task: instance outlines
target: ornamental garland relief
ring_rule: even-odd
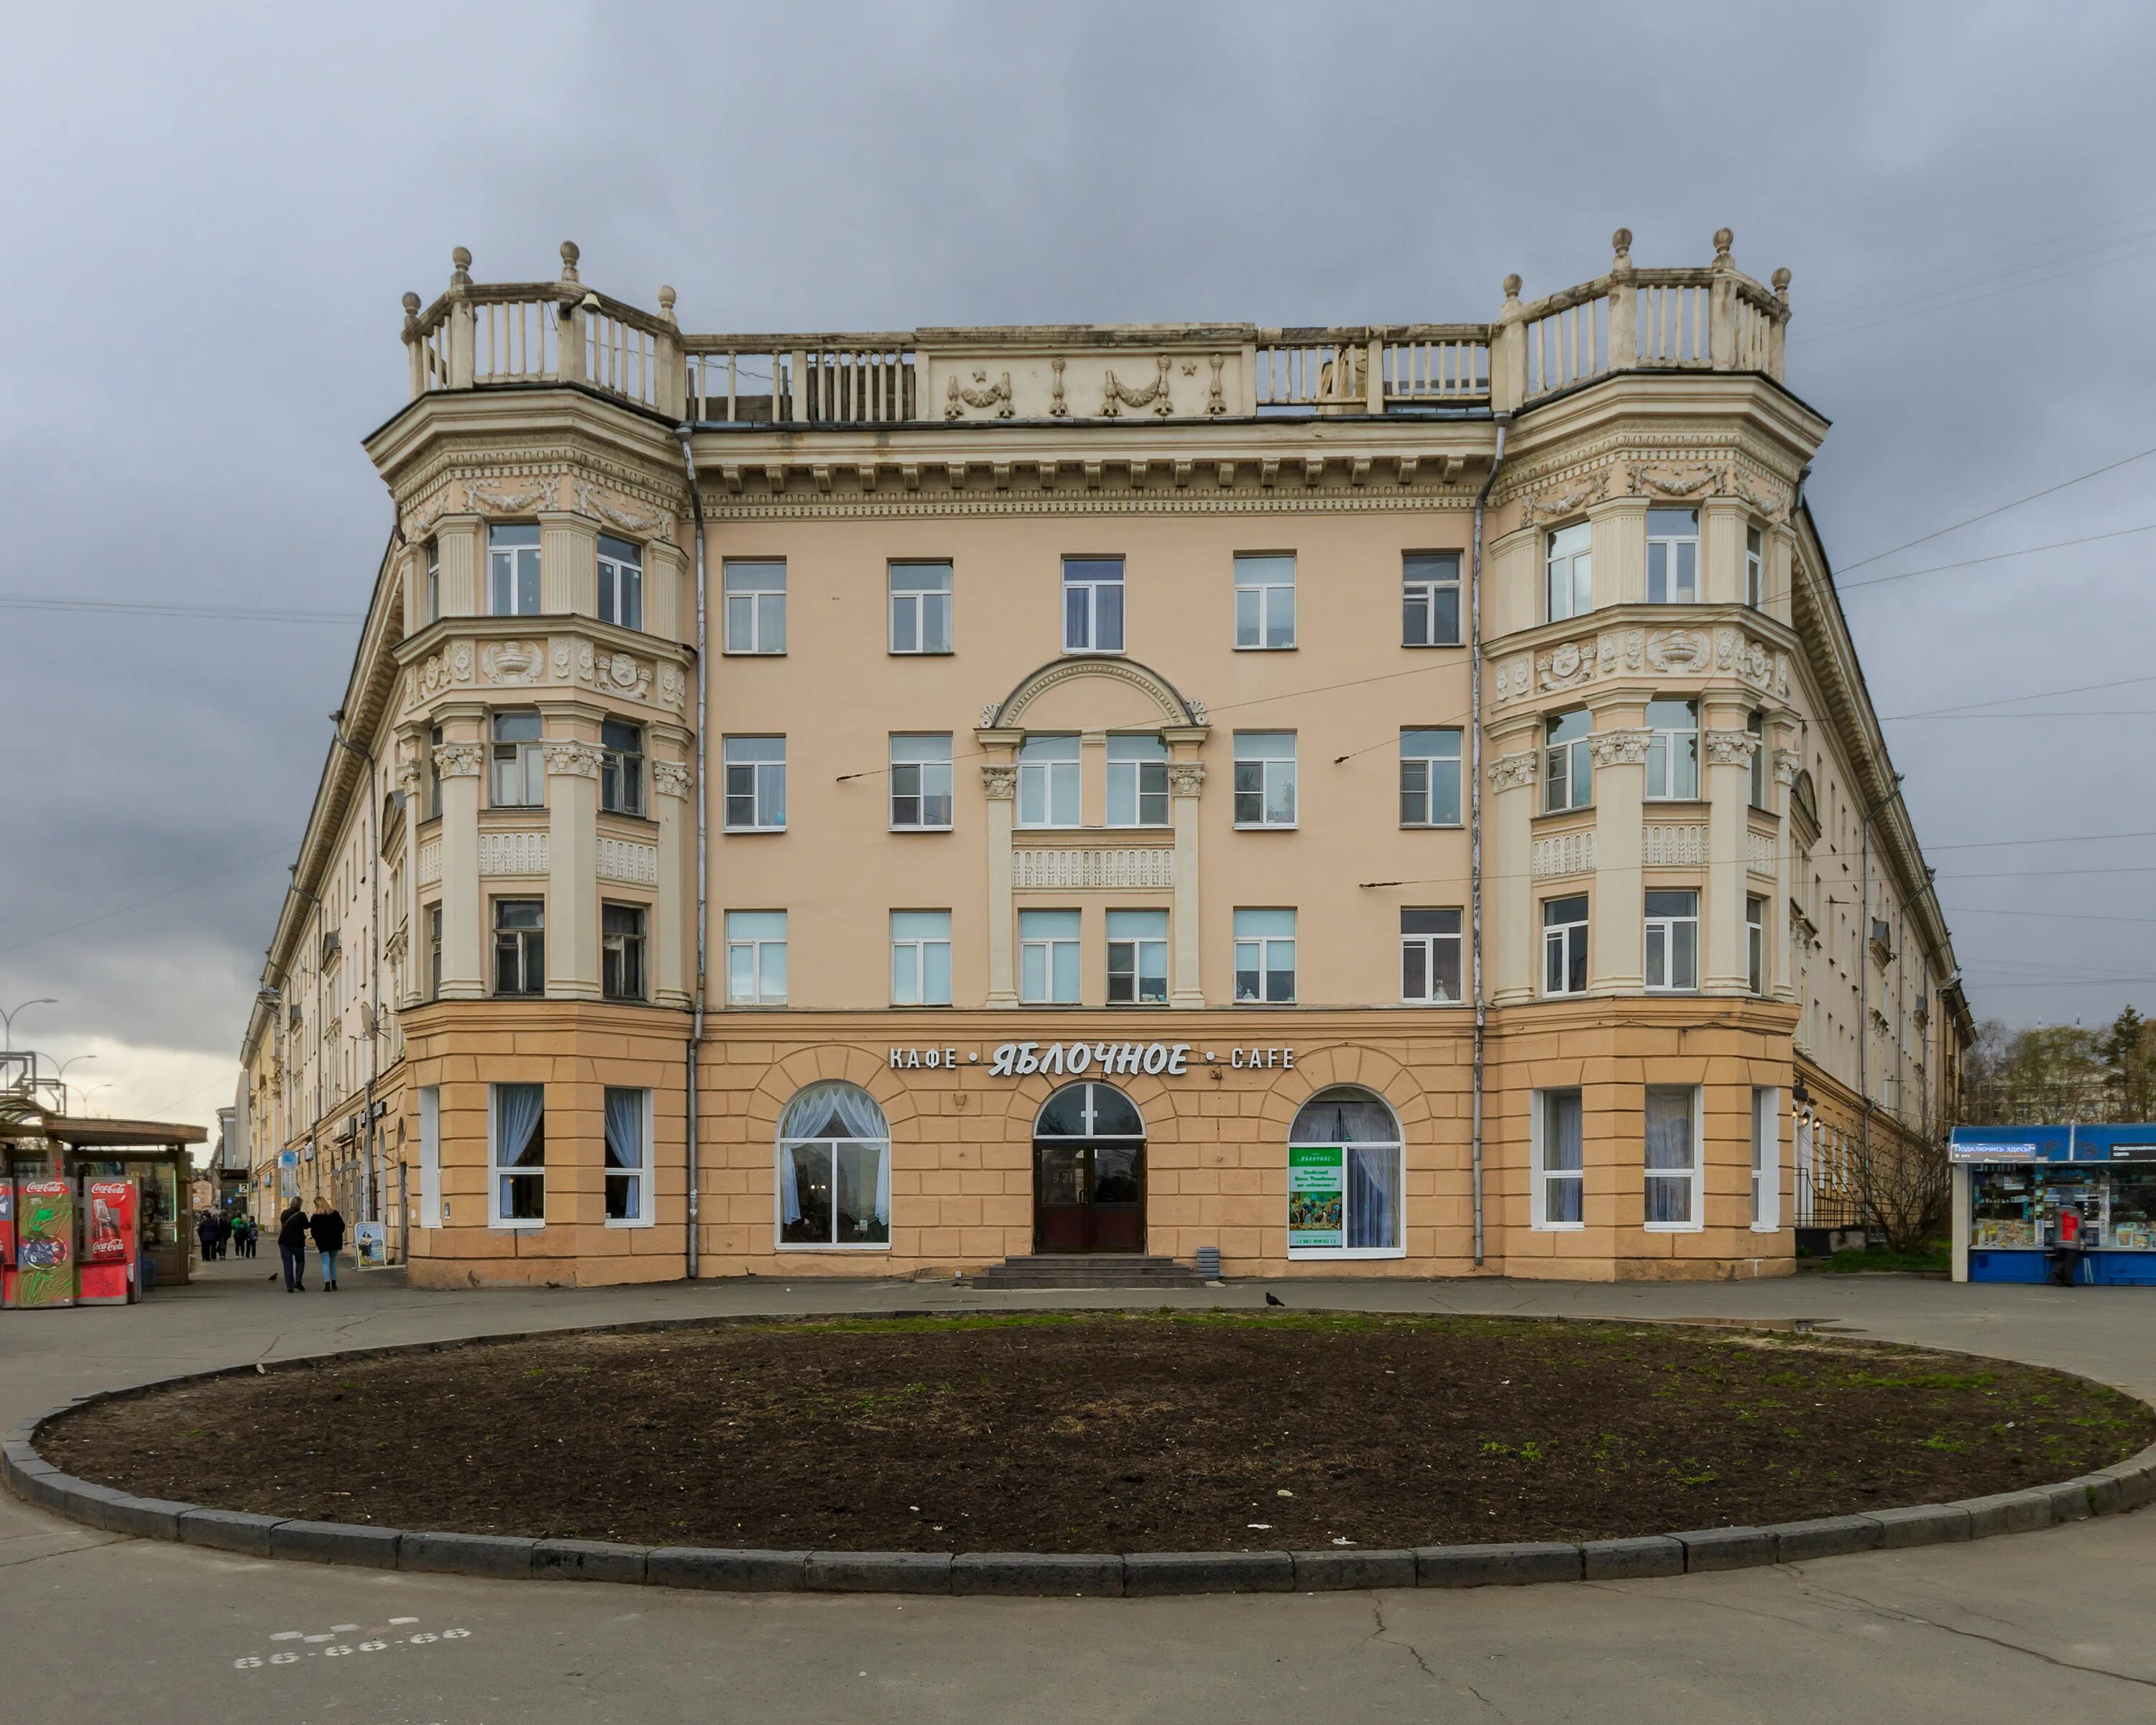
[[[638,512],[604,495],[588,479],[578,476],[572,478],[573,512],[602,521],[630,533],[647,536],[667,531],[671,526],[670,519],[664,515],[648,515]]]
[[[475,513],[518,514],[554,505],[557,493],[556,481],[551,478],[537,481],[532,490],[511,490],[506,480],[465,480],[463,485],[469,511]]]

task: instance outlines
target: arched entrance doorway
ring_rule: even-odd
[[[1034,1250],[1042,1253],[1142,1252],[1144,1245],[1144,1123],[1137,1106],[1114,1086],[1078,1081],[1059,1089],[1043,1104],[1034,1127]]]

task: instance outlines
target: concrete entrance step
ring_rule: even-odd
[[[974,1278],[975,1286],[993,1288],[1096,1288],[1201,1287],[1206,1285],[1193,1267],[1167,1257],[1122,1254],[1040,1254],[1009,1258]]]

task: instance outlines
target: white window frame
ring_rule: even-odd
[[[891,733],[889,739],[889,826],[893,832],[952,831],[954,813],[952,740],[952,733]],[[901,746],[931,747],[941,744],[941,756],[917,752],[901,756]],[[940,798],[943,819],[937,822],[927,818]],[[902,804],[910,804],[913,819],[902,819]]]
[[[954,649],[954,569],[949,560],[892,560],[887,566],[889,652],[893,655],[916,656],[948,655]],[[918,579],[940,572],[941,586],[901,586],[901,576]],[[932,626],[932,618],[940,613],[940,631]],[[933,644],[940,633],[940,644]]]
[[[1566,813],[1593,806],[1592,715],[1587,709],[1578,708],[1548,716],[1543,726],[1543,813]],[[1556,726],[1576,717],[1585,726],[1578,735],[1555,743],[1549,740]]]
[[[645,788],[646,737],[643,726],[624,721],[606,719],[601,725],[600,812],[642,818],[646,814]]]
[[[1700,513],[1697,509],[1679,506],[1650,506],[1646,542],[1646,602],[1651,604],[1692,604],[1700,600],[1702,549]],[[1691,516],[1690,532],[1656,531],[1652,524],[1655,516],[1683,514]],[[1684,578],[1682,549],[1691,548],[1689,591]],[[1663,591],[1657,594],[1656,552],[1662,553],[1660,578]]]
[[[1125,560],[1120,556],[1088,556],[1072,554],[1064,557],[1060,595],[1063,652],[1067,655],[1122,655],[1128,632],[1127,598],[1125,580]],[[1111,645],[1101,639],[1104,633],[1101,600],[1101,590],[1112,587],[1116,595],[1115,640]],[[1072,566],[1110,564],[1115,565],[1115,576],[1089,574],[1073,578]],[[1074,630],[1070,598],[1075,593],[1084,594],[1084,624],[1082,630]],[[1086,637],[1082,642],[1073,639],[1080,632]]]
[[[1763,895],[1746,894],[1746,925],[1748,978],[1750,992],[1756,996],[1765,996],[1770,979],[1768,973],[1765,933],[1768,901]]]
[[[1746,529],[1745,568],[1745,598],[1747,605],[1756,609],[1763,608],[1765,602],[1764,535],[1758,523],[1748,523]]]
[[[1292,651],[1296,646],[1296,562],[1293,552],[1250,552],[1234,555],[1234,647],[1238,651]],[[1280,612],[1285,610],[1285,640],[1273,639]],[[1279,576],[1284,564],[1285,580]]]
[[[1461,782],[1463,736],[1459,728],[1440,726],[1405,726],[1400,731],[1399,782],[1399,825],[1404,829],[1457,829],[1464,824],[1463,786]],[[1450,769],[1453,819],[1441,821],[1432,818],[1436,803],[1439,773],[1440,768]],[[1418,742],[1411,753],[1409,738],[1432,736],[1451,738],[1451,754],[1424,752],[1433,745]],[[1410,798],[1420,797],[1423,812],[1420,819],[1410,818]],[[1422,782],[1419,788],[1412,785],[1410,780],[1419,776]]]
[[[730,833],[780,832],[786,829],[786,780],[785,736],[759,735],[727,736],[722,739],[722,830]],[[779,757],[777,761],[730,758],[733,747],[737,742],[772,742],[779,744]],[[747,796],[752,821],[743,825],[731,819],[736,795]],[[734,790],[736,773],[748,773],[746,792]],[[769,819],[773,801],[776,800],[778,819]]]
[[[1750,808],[1763,812],[1771,812],[1768,797],[1768,756],[1763,713],[1755,711],[1748,716],[1745,728],[1754,742],[1748,764],[1748,799]]]
[[[1238,732],[1234,734],[1231,788],[1231,801],[1235,827],[1240,830],[1292,830],[1300,824],[1297,776],[1297,733],[1292,731]],[[1276,783],[1285,779],[1289,813],[1286,820],[1270,818]],[[1244,797],[1257,796],[1259,819],[1244,819],[1240,807]],[[1255,768],[1256,790],[1245,788],[1245,768]],[[1284,742],[1286,753],[1273,752]]]
[[[626,1086],[607,1086],[603,1089],[600,1153],[602,1167],[601,1214],[605,1226],[613,1229],[650,1228],[655,1222],[654,1132],[654,1116],[653,1090]],[[604,1136],[606,1091],[632,1089],[639,1096],[641,1163],[635,1168],[617,1170],[608,1159]],[[634,1214],[617,1218],[605,1215],[605,1183],[617,1178],[635,1178],[638,1203]]]
[[[781,1252],[887,1252],[892,1250],[896,1235],[895,1194],[889,1207],[893,1214],[886,1217],[886,1238],[881,1241],[826,1240],[819,1241],[788,1240],[783,1238],[783,1173],[774,1160],[773,1238],[775,1250]],[[823,1147],[831,1158],[835,1187],[837,1148],[842,1145],[874,1147],[880,1154],[877,1178],[879,1189],[890,1186],[891,1172],[891,1143],[886,1118],[885,1135],[872,1138],[780,1137],[777,1142],[777,1158],[790,1159],[794,1147],[805,1146]],[[834,1203],[833,1220],[835,1230],[837,1214]]]
[[[952,912],[948,910],[915,911],[893,910],[890,914],[891,1004],[901,1008],[947,1007],[952,1004],[950,969]],[[897,919],[903,916],[942,916],[942,937],[927,934],[901,935],[897,930]],[[942,999],[929,999],[929,959],[933,948],[942,948],[944,984]],[[920,999],[903,1000],[899,971],[901,954],[905,954],[912,971],[913,991]]]
[[[1168,1002],[1170,985],[1169,969],[1170,926],[1168,911],[1152,907],[1121,907],[1108,909],[1106,947],[1106,1001],[1110,1006],[1165,1006]],[[1132,934],[1126,921],[1124,934],[1116,932],[1118,921],[1135,917],[1158,919],[1158,933]],[[1158,997],[1148,999],[1142,993],[1147,978],[1147,957],[1158,958]],[[1130,983],[1130,998],[1118,1000],[1115,993],[1118,974],[1127,974]],[[1124,949],[1129,963],[1127,972],[1118,973],[1118,948]],[[1148,921],[1148,929],[1157,925]]]
[[[1401,998],[1403,1004],[1418,1005],[1460,1005],[1466,992],[1466,956],[1462,928],[1457,927],[1452,932],[1400,931],[1400,953]],[[1437,978],[1437,950],[1441,943],[1450,946],[1455,961],[1453,968],[1461,979],[1461,993],[1448,997],[1430,992]],[[1407,990],[1407,958],[1410,948],[1420,948],[1423,958],[1424,993],[1418,997]],[[1415,912],[1450,913],[1464,925],[1464,914],[1458,906],[1402,906],[1401,920]]]
[[[1556,622],[1583,616],[1593,608],[1591,524],[1581,521],[1552,529],[1545,539],[1545,621]]]
[[[1643,1099],[1642,1179],[1643,1228],[1649,1232],[1699,1232],[1703,1230],[1703,1086],[1648,1085],[1645,1091],[1683,1091],[1689,1095],[1691,1108],[1688,1220],[1673,1222],[1645,1220],[1645,1197],[1646,1179],[1678,1179],[1686,1171],[1650,1171],[1645,1167],[1645,1106]]]
[[[1585,1227],[1584,1201],[1585,1147],[1584,1091],[1580,1086],[1558,1086],[1531,1091],[1531,1153],[1530,1225],[1534,1230],[1546,1231],[1582,1231]],[[1549,1110],[1557,1099],[1568,1096],[1578,1101],[1582,1116],[1582,1165],[1578,1170],[1553,1170],[1548,1167]],[[1580,1188],[1579,1220],[1553,1219],[1548,1201],[1550,1183],[1560,1179],[1577,1183]]]
[[[544,1135],[547,1127],[543,1083],[535,1086],[542,1091],[540,1125],[542,1152],[541,1165],[536,1171],[520,1172],[502,1166],[498,1127],[498,1093],[501,1082],[488,1084],[487,1147],[487,1179],[489,1225],[490,1229],[523,1231],[536,1230],[544,1227],[547,1176]],[[540,1185],[542,1214],[537,1218],[511,1218],[502,1213],[502,1182],[507,1178],[536,1179]]]
[[[1027,737],[1017,753],[1015,825],[1024,829],[1068,829],[1081,826],[1083,816],[1082,742],[1076,733],[1045,733]],[[1026,758],[1029,747],[1051,743],[1060,746],[1056,757],[1038,752],[1030,762]],[[1057,819],[1063,792],[1067,792],[1068,820]],[[1038,802],[1039,818],[1027,818],[1029,802]],[[1067,758],[1060,752],[1063,745],[1070,747]]]
[[[541,535],[536,523],[501,522],[489,525],[487,550],[487,614],[497,616],[526,616],[540,614],[543,608]],[[512,531],[520,533],[528,528],[535,536],[530,545],[496,543],[496,536]]]
[[[1458,552],[1406,552],[1403,554],[1402,610],[1402,645],[1409,648],[1456,647],[1460,645],[1460,559]],[[1452,626],[1449,635],[1439,635],[1439,599],[1450,596]],[[1420,606],[1423,626],[1418,636],[1409,622],[1411,608]],[[1449,566],[1449,575],[1422,572],[1440,566]]]
[[[419,1158],[418,1226],[429,1230],[445,1224],[449,1219],[442,1201],[439,1120],[439,1086],[429,1086],[418,1088],[418,1149]]]
[[[1774,1086],[1754,1086],[1752,1099],[1751,1230],[1757,1233],[1774,1233],[1779,1230],[1780,1146],[1779,1142],[1780,1090]]]
[[[1648,706],[1649,741],[1643,797],[1646,801],[1696,801],[1700,799],[1700,713],[1697,701],[1657,697]],[[1689,711],[1690,725],[1683,728],[1655,724],[1651,709],[1666,702],[1670,705],[1681,705]],[[1680,763],[1676,748],[1681,739],[1689,743],[1690,789],[1677,790],[1680,781],[1675,768]],[[1658,765],[1661,772],[1661,789],[1654,788]]]
[[[786,911],[729,910],[725,913],[724,948],[726,1000],[728,1006],[754,1009],[787,1004],[790,986],[790,964],[788,950],[790,936],[790,916]],[[781,921],[777,935],[734,932],[736,917],[777,916]],[[734,962],[737,951],[748,956],[750,988],[745,991],[736,990]],[[767,973],[775,948],[779,977],[777,993],[767,993]]]
[[[430,623],[439,620],[441,615],[439,547],[437,540],[430,538],[425,544],[424,590],[425,622]]]
[[[1164,829],[1172,824],[1172,807],[1168,786],[1168,751],[1156,732],[1111,732],[1106,739],[1105,771],[1106,793],[1106,825],[1118,830]],[[1138,757],[1118,759],[1118,745],[1144,744],[1149,752]],[[1125,798],[1136,819],[1127,820],[1117,819],[1119,801]],[[1147,803],[1156,803],[1161,815],[1157,821],[1144,819]]]
[[[489,717],[488,745],[490,807],[499,809],[537,809],[545,807],[543,745],[545,738],[543,715],[532,708],[498,709]],[[530,718],[538,732],[530,738],[502,739],[500,735],[502,720]],[[504,790],[513,783],[518,795],[505,798]]]
[[[1589,905],[1586,916],[1578,920],[1553,924],[1548,919],[1551,906],[1576,900],[1586,901],[1587,895],[1568,892],[1542,900],[1538,907],[1541,963],[1539,993],[1547,998],[1577,998],[1592,986],[1588,939],[1592,915],[1591,901]],[[1550,957],[1553,940],[1563,954],[1562,973],[1568,978],[1572,972],[1573,946],[1576,942],[1581,949],[1583,985],[1580,988],[1550,987]]]
[[[783,558],[742,558],[722,559],[722,598],[725,655],[741,656],[774,656],[786,654],[788,570]]]
[[[650,997],[650,932],[654,907],[644,903],[618,900],[603,900],[600,906],[602,998],[607,1001],[633,1004],[648,1001]],[[625,971],[629,966],[628,947],[633,942],[635,947],[634,964],[638,989],[633,993],[609,993],[604,987],[610,949],[619,945],[622,951],[621,968]],[[634,913],[637,918],[634,933],[612,933],[606,929],[607,912],[619,910]]]
[[[642,632],[642,547],[603,532],[597,536],[597,608],[599,619],[633,631]]]
[[[1058,907],[1034,907],[1019,911],[1019,972],[1020,1004],[1026,1005],[1077,1005],[1082,999],[1082,912]],[[1029,952],[1039,952],[1045,992],[1029,992],[1027,985],[1027,958]],[[1050,916],[1075,918],[1078,932],[1068,935],[1060,932],[1043,932],[1047,925],[1034,919]],[[1065,948],[1068,955],[1070,993],[1065,996],[1057,993],[1057,965]],[[1027,932],[1029,920],[1035,932]]]
[[[1702,956],[1698,890],[1691,888],[1653,887],[1646,889],[1643,896],[1643,987],[1646,992],[1686,993],[1697,992]],[[1645,911],[1645,898],[1657,893],[1685,894],[1692,901],[1690,916],[1671,913],[1650,914]],[[1679,930],[1690,928],[1691,976],[1680,981],[1676,975]],[[1656,980],[1655,961],[1657,934],[1661,937],[1662,978]]]
[[[1299,993],[1299,953],[1295,950],[1299,938],[1299,916],[1294,906],[1238,906],[1234,909],[1233,922],[1238,922],[1245,913],[1285,914],[1290,920],[1286,933],[1243,933],[1238,927],[1233,934],[1231,989],[1235,1006],[1293,1004]],[[1286,968],[1290,991],[1283,997],[1272,997],[1265,992],[1276,972],[1272,949],[1283,944],[1289,948],[1289,963]],[[1247,968],[1243,962],[1246,949],[1253,952],[1257,961],[1255,968],[1259,978],[1259,993],[1251,997],[1244,997],[1235,980]]]
[[[1400,1213],[1396,1222],[1400,1245],[1380,1247],[1342,1245],[1337,1247],[1290,1246],[1286,1253],[1290,1260],[1309,1261],[1376,1260],[1405,1258],[1408,1224],[1405,1212],[1410,1201],[1405,1178],[1404,1141],[1352,1140],[1353,1147],[1390,1151],[1394,1161]],[[1288,1149],[1340,1149],[1343,1152],[1342,1235],[1344,1242],[1349,1231],[1347,1204],[1345,1153],[1350,1146],[1345,1143],[1322,1143],[1293,1137],[1291,1122]],[[1388,1102],[1387,1112],[1393,1113],[1396,1129],[1399,1119]],[[1371,1099],[1381,1102],[1384,1100],[1371,1091]]]

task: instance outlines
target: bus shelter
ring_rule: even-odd
[[[1956,1127],[1948,1147],[1953,1183],[1953,1277],[1956,1281],[2041,1283],[2051,1280],[2062,1240],[2061,1215],[2070,1208],[2079,1219],[2078,1243],[2083,1250],[2075,1276],[2082,1283],[2156,1284],[2156,1124]]]

